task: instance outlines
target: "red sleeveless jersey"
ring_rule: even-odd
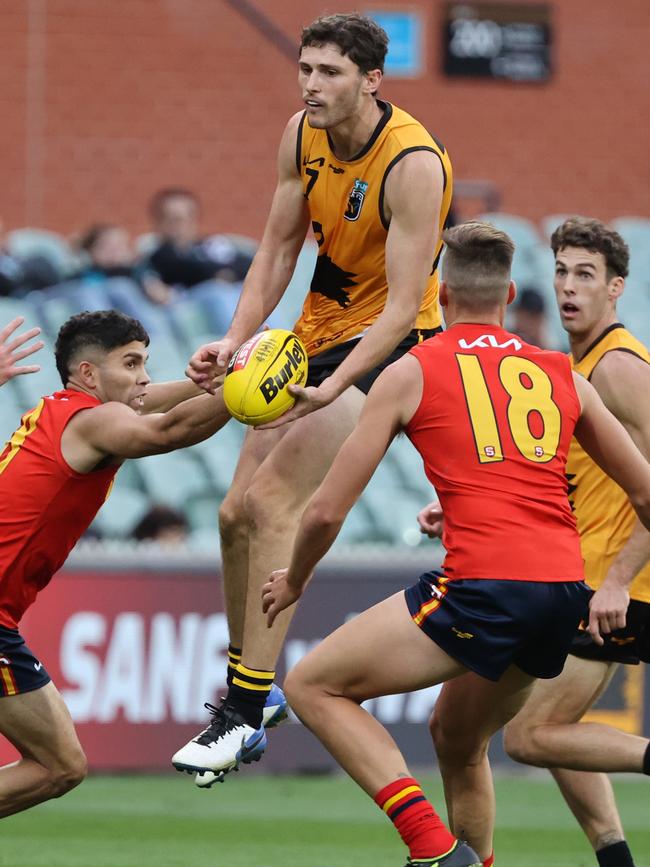
[[[434,486],[444,511],[443,543],[447,552],[443,568],[449,579],[507,579],[549,582],[583,580],[583,565],[575,521],[568,501],[565,467],[569,444],[581,410],[567,355],[537,349],[500,327],[480,324],[460,324],[410,350],[424,371],[423,399],[405,431],[423,458],[426,475]]]
[[[0,455],[0,625],[15,629],[24,612],[62,564],[105,500],[118,467],[112,466],[86,474],[80,474],[69,467],[61,454],[61,435],[68,422],[79,411],[101,405],[96,398],[78,391],[66,389],[42,399],[35,408],[23,416],[21,426],[13,435]]]

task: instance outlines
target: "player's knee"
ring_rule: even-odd
[[[299,665],[291,670],[286,676],[283,685],[285,696],[291,708],[299,715],[302,701],[305,697],[307,691],[306,684],[303,680]]]
[[[258,473],[254,478],[244,496],[244,508],[249,530],[254,531],[258,528],[272,529],[277,528],[283,531],[287,529],[287,516],[291,510],[291,504],[286,500],[285,487],[277,483],[272,476],[268,474],[262,475]]]
[[[248,526],[248,522],[244,507],[244,502],[240,496],[227,496],[223,501],[219,509],[219,528],[222,544],[227,545],[232,543],[239,537],[247,534]]]
[[[88,769],[86,757],[82,750],[78,749],[66,756],[65,760],[52,770],[50,776],[50,784],[52,792],[52,797],[59,797],[63,795],[80,784],[86,778]]]
[[[515,761],[524,764],[538,764],[539,760],[539,752],[537,744],[536,729],[512,721],[504,730],[504,749],[508,756]]]
[[[315,708],[318,704],[318,698],[324,694],[319,686],[310,675],[309,667],[300,661],[287,675],[283,684],[283,689],[289,705],[302,720],[310,708]]]
[[[456,764],[467,766],[481,763],[486,755],[488,745],[488,741],[479,737],[479,733],[474,729],[464,731],[452,722],[434,711],[429,721],[429,729],[440,764]]]

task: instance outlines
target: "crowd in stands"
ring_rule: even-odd
[[[35,405],[41,396],[60,388],[51,351],[59,327],[70,315],[85,309],[117,308],[141,320],[151,337],[149,372],[154,381],[181,378],[190,354],[201,344],[225,332],[235,309],[243,281],[256,249],[255,241],[238,235],[202,235],[200,200],[191,190],[172,188],[159,191],[150,202],[151,232],[134,239],[118,224],[108,222],[91,225],[72,240],[35,228],[5,231],[0,223],[0,321],[7,322],[21,314],[30,325],[41,325],[47,348],[39,356],[41,371],[9,383],[0,392],[0,440],[11,436],[21,413]],[[233,420],[213,439],[181,452],[129,462],[120,470],[114,489],[91,529],[93,537],[148,539],[218,551],[217,508],[231,481],[245,428]],[[422,473],[418,456],[406,438],[397,439],[344,526],[339,544],[367,542],[417,545],[422,541],[414,519],[419,509],[431,499],[432,491]],[[567,342],[557,313],[553,290],[554,263],[547,239],[564,216],[548,217],[539,228],[524,218],[502,213],[481,215],[509,233],[517,245],[512,273],[520,291],[505,325],[527,341],[546,348],[567,350]],[[624,294],[618,305],[621,320],[646,344],[650,343],[650,219],[627,217],[612,222],[631,247],[631,269]],[[298,315],[314,269],[317,246],[308,240],[300,256],[292,281],[268,325],[290,328]]]
[[[216,280],[232,284],[242,283],[254,253],[254,243],[245,244],[223,235],[203,237],[200,232],[200,202],[193,192],[180,188],[169,188],[156,193],[150,205],[152,232],[133,240],[123,227],[110,223],[96,223],[86,228],[79,236],[68,241],[52,233],[33,229],[18,230],[5,235],[0,224],[0,295],[22,298],[33,290],[45,290],[63,282],[86,284],[119,278],[130,281],[135,292],[144,293],[153,303],[166,304],[179,294],[201,284]]]

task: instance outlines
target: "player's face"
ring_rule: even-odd
[[[134,341],[124,346],[119,347],[103,355],[96,368],[98,385],[97,394],[102,402],[115,401],[128,405],[137,410],[142,407],[147,385],[151,382],[145,368],[148,355],[146,348],[142,342]]]
[[[331,43],[319,47],[307,46],[302,49],[299,61],[299,83],[309,122],[312,127],[322,129],[329,129],[342,123],[359,112],[364,98],[364,84],[367,80],[358,67],[349,57],[342,55],[339,48]]]
[[[565,330],[571,335],[587,334],[605,322],[612,314],[615,308],[615,301],[623,284],[621,277],[608,278],[605,258],[602,253],[590,251],[584,248],[568,247],[558,251],[556,258],[554,284],[560,316]]]

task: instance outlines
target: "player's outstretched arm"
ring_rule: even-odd
[[[574,381],[582,409],[581,414],[575,429],[575,435],[580,444],[592,458],[626,493],[640,520],[646,528],[650,530],[650,465],[641,453],[624,427],[607,409],[593,386],[582,377],[574,373]]]
[[[639,399],[639,395],[650,395],[650,365],[632,354],[614,351],[606,354],[595,370],[590,381],[609,410],[623,425],[645,458],[650,459],[650,401]],[[629,597],[628,589],[637,574],[650,561],[650,534],[641,523],[637,521],[626,543],[611,564],[603,582],[592,598],[590,605],[590,630],[596,644],[604,643],[600,633],[606,634],[625,626]]]
[[[305,508],[298,531],[289,568],[273,572],[262,592],[263,609],[271,626],[277,613],[296,601],[302,593],[316,565],[332,545],[348,513],[363,491],[394,437],[411,418],[420,403],[423,379],[419,362],[412,356],[406,355],[383,372],[371,389],[356,427],[343,445],[324,480]]]
[[[206,439],[220,429],[230,419],[220,391],[215,395],[203,394],[185,401],[165,413],[141,415],[123,403],[112,402],[80,412],[71,419],[62,435],[61,446],[64,457],[71,467],[79,472],[89,472],[102,460],[109,456],[119,459],[135,458],[167,452],[192,445]]]
[[[182,402],[203,393],[203,389],[187,379],[157,383],[150,383],[147,387],[140,413],[165,413]]]
[[[309,225],[308,207],[303,194],[303,187],[296,163],[296,147],[298,127],[302,112],[292,116],[286,127],[278,151],[278,181],[262,240],[247,274],[233,319],[226,335],[221,339],[202,346],[194,353],[185,374],[204,389],[214,392],[213,379],[226,370],[229,359],[238,347],[261,327],[279,302],[290,280]]]
[[[28,346],[24,345],[42,332],[38,326],[10,339],[16,330],[22,326],[25,321],[23,317],[16,317],[0,331],[0,387],[15,376],[38,372],[40,369],[40,365],[19,365],[18,362],[38,351],[44,346],[43,341],[38,341]]]

